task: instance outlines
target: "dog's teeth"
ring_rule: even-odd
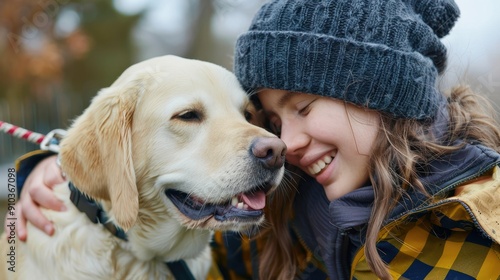
[[[243,202],[239,202],[237,205],[238,210],[239,209],[243,209],[244,205],[244,203]]]
[[[243,208],[244,210],[248,210],[249,208],[250,207],[246,204],[244,204]]]
[[[233,206],[237,206],[238,202],[239,201],[237,197],[233,197],[231,201],[231,205]]]

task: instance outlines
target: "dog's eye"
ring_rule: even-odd
[[[245,110],[244,114],[245,118],[248,122],[252,122],[251,121],[253,117],[253,114],[250,112],[246,110]]]
[[[201,121],[202,119],[202,114],[199,112],[195,110],[188,110],[190,111],[186,111],[182,112],[174,117],[185,121]]]

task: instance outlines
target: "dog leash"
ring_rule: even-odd
[[[50,151],[57,153],[59,152],[59,144],[62,139],[66,134],[66,131],[61,129],[56,129],[51,131],[46,135],[31,131],[21,127],[2,121],[0,121],[0,131],[21,139],[40,145],[40,149]]]
[[[100,223],[115,236],[123,240],[128,241],[125,232],[120,228],[109,222],[105,212],[99,204],[79,191],[73,184],[72,182],[69,182],[69,187],[71,192],[70,199],[80,212],[85,213],[90,220],[95,224]],[[28,130],[24,128],[2,121],[0,121],[0,131],[21,139],[40,145],[40,149],[51,151],[55,153],[59,153],[60,148],[59,144],[66,134],[66,131],[61,129],[56,129],[51,131],[46,135]],[[170,270],[176,279],[189,280],[196,280],[184,260],[176,260],[178,261],[166,262],[165,264]]]

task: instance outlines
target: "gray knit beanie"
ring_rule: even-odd
[[[460,13],[457,4],[452,0],[275,0],[264,5],[255,16],[249,30],[238,38],[235,51],[235,73],[245,89],[249,91],[261,88],[270,88],[315,94],[341,99],[361,106],[386,112],[397,118],[414,118],[419,120],[433,118],[442,98],[436,86],[437,75],[444,70],[446,59],[446,49],[439,39],[449,33]]]

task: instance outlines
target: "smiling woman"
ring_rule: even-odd
[[[500,127],[489,110],[480,105],[481,96],[466,88],[456,88],[446,92],[436,88],[436,82],[446,69],[447,50],[441,39],[449,33],[461,13],[453,0],[433,0],[411,1],[400,0],[310,1],[273,0],[264,5],[257,13],[249,29],[237,39],[235,54],[235,73],[245,89],[255,94],[268,118],[269,126],[287,145],[286,162],[302,171],[298,186],[280,197],[272,196],[267,213],[271,225],[262,235],[259,275],[260,279],[323,279],[406,278],[410,279],[499,277],[498,246],[500,239],[497,235],[500,223],[493,225],[490,219],[498,220],[499,210],[469,211],[488,207],[479,197],[490,197],[489,201],[500,205],[500,192],[488,190],[476,184],[476,178],[487,178],[488,184],[498,186],[497,172],[500,165]],[[462,265],[472,254],[480,260],[476,267]],[[473,243],[480,244],[481,253],[466,249]],[[416,248],[418,253],[408,252],[407,248]],[[454,188],[465,185],[466,191]],[[456,250],[439,250],[451,246]]]
[[[380,113],[376,111],[362,108],[340,100],[323,97],[316,95],[293,92],[283,90],[263,89],[258,92],[258,96],[269,119],[271,129],[287,144],[287,162],[299,168],[312,177],[325,188],[326,194],[329,200],[334,200],[358,188],[368,181],[369,162],[371,155],[372,147],[379,130]]]

